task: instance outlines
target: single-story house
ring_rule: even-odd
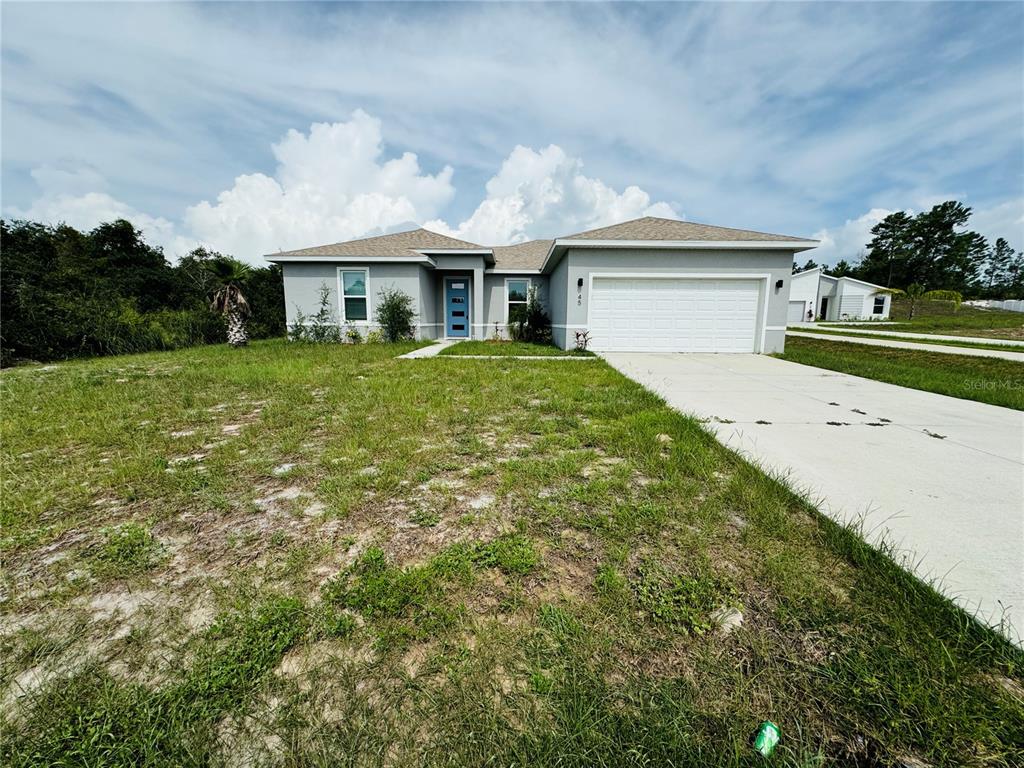
[[[551,240],[536,240],[508,246],[482,246],[421,229],[267,255],[268,260],[282,265],[288,324],[293,325],[299,312],[306,316],[317,313],[321,291],[326,288],[339,325],[351,325],[364,332],[373,328],[374,302],[382,288],[396,288],[412,296],[417,314],[417,336],[432,339],[507,338],[509,317],[522,308],[531,289],[535,289],[551,320],[554,342],[563,349],[574,347],[576,331],[590,331],[592,350],[746,353],[782,351],[784,344],[793,254],[816,247],[816,240],[647,217]]]
[[[789,300],[788,323],[807,322],[809,318],[834,321],[843,320],[888,319],[891,305],[891,295],[887,288],[849,277],[835,277],[827,274],[819,267],[791,275]]]

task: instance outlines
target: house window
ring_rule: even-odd
[[[367,270],[344,270],[341,274],[342,321],[347,322],[365,322],[368,318],[368,309],[367,288],[368,274]]]
[[[525,320],[527,300],[529,289],[531,284],[529,279],[508,279],[506,283],[507,306],[506,311],[507,322],[521,322]]]
[[[885,304],[885,300],[884,296],[876,296],[874,299],[873,310],[873,314],[878,315],[884,314]]]

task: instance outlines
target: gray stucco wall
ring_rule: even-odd
[[[340,264],[323,262],[285,263],[283,269],[287,324],[294,324],[298,311],[308,316],[318,312],[321,286],[326,285],[329,292],[330,309],[336,322],[340,317],[338,290],[338,269],[368,269],[368,322],[352,323],[364,333],[375,326],[372,320],[379,291],[383,288],[395,288],[403,291],[413,297],[417,314],[416,324],[434,322],[434,308],[425,296],[421,276],[427,271],[418,264]],[[432,337],[432,328],[418,328],[425,337]]]
[[[569,249],[563,257],[565,265],[565,281],[553,274],[551,280],[552,292],[557,289],[565,302],[565,320],[558,320],[553,312],[553,324],[565,324],[564,335],[559,341],[559,346],[567,348],[575,330],[586,328],[591,274],[596,273],[642,273],[654,276],[660,273],[743,275],[748,274],[768,275],[767,286],[762,292],[758,313],[758,339],[764,331],[764,353],[781,352],[784,346],[793,252],[784,251],[755,251],[619,249]],[[583,278],[582,301],[577,302],[577,280]],[[767,318],[762,329],[763,307],[767,299]],[[781,289],[774,288],[777,280],[784,281]]]
[[[569,333],[566,327],[566,315],[568,302],[574,299],[569,296],[568,277],[568,264],[566,259],[562,259],[550,275],[548,290],[549,295],[548,304],[552,325],[553,340],[556,346],[565,349],[575,345],[575,336]]]

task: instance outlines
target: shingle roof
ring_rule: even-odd
[[[804,238],[722,227],[655,217],[644,217],[623,223],[570,235],[560,239],[601,240],[699,241],[798,241],[817,242]]]
[[[513,269],[534,270],[541,269],[554,241],[550,240],[534,240],[508,246],[482,246],[420,228],[398,233],[270,254],[265,257],[272,261],[280,257],[291,259],[353,256],[373,258],[402,257],[418,257],[420,250],[492,250],[496,269]],[[558,240],[679,241],[690,242],[698,241],[804,242],[818,244],[816,240],[653,217],[645,217],[623,223],[570,235]]]
[[[552,240],[533,240],[509,246],[496,246],[492,248],[495,260],[495,269],[515,269],[536,270],[540,269],[553,242]]]
[[[280,256],[297,257],[363,256],[370,257],[399,257],[418,256],[417,249],[472,250],[479,250],[485,247],[419,228],[414,230],[332,244],[270,254],[266,257],[273,258]]]

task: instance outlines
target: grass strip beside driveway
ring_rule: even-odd
[[[1018,351],[1024,351],[1024,347],[1009,344],[989,343],[982,343],[949,339],[935,339],[901,336],[876,332],[868,334],[845,331],[837,331],[819,327],[813,328],[800,327],[792,329],[804,334],[851,338],[860,338],[895,341],[906,343],[939,345],[1013,352]]]
[[[785,352],[777,357],[798,363],[841,372],[907,387],[1024,411],[1024,364],[998,358],[964,356],[940,352],[932,352],[787,336]]]
[[[889,319],[894,323],[885,327],[895,331],[959,335],[1024,340],[1024,314],[1001,310],[981,309],[962,304],[957,311],[941,314],[933,312],[927,302],[919,308],[916,316],[911,320],[907,320],[905,302],[901,302],[901,312],[894,311]],[[878,327],[868,323],[863,323],[866,328]],[[846,327],[855,327],[851,324]]]
[[[772,764],[1019,764],[1024,756],[1024,654],[712,438],[701,426],[600,361],[522,366],[511,360],[395,360],[414,345],[307,345],[259,341],[240,351],[221,346],[4,371],[2,437],[4,600],[0,605],[0,763],[6,765],[313,765],[746,766],[761,760],[749,747],[758,723],[769,718],[783,730]]]

